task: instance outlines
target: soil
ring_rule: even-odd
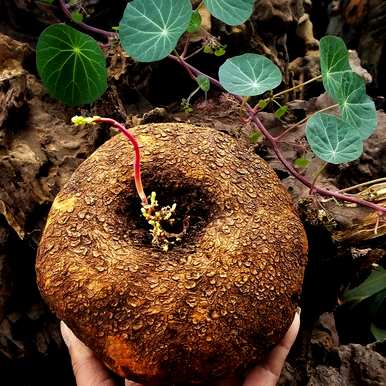
[[[37,247],[50,205],[60,189],[80,163],[113,134],[108,127],[97,126],[86,129],[74,128],[69,121],[80,110],[64,106],[47,95],[36,74],[34,49],[38,35],[47,24],[64,20],[63,15],[53,6],[28,0],[0,0],[0,384],[6,386],[75,385],[68,355],[58,329],[58,321],[44,304],[37,289],[34,266]],[[367,209],[347,207],[309,195],[309,191],[291,177],[262,138],[252,144],[250,140],[253,129],[243,121],[240,108],[236,101],[217,90],[212,89],[206,102],[201,95],[193,100],[193,113],[181,112],[180,103],[196,87],[182,69],[167,61],[150,65],[135,63],[123,55],[118,46],[106,48],[109,66],[109,88],[103,97],[93,105],[80,109],[84,115],[106,115],[132,126],[142,123],[176,121],[185,121],[212,127],[225,132],[254,147],[257,153],[269,162],[293,196],[306,228],[310,245],[309,260],[303,288],[301,331],[280,379],[279,385],[331,385],[386,385],[386,342],[373,342],[365,315],[361,312],[355,316],[339,304],[343,288],[359,284],[369,273],[373,264],[386,264],[386,225],[380,223],[377,237],[372,236],[376,220]],[[212,33],[221,37],[230,56],[249,51],[265,53],[283,69],[287,86],[318,74],[318,39],[328,32],[340,34],[361,59],[358,71],[369,81],[369,88],[378,108],[378,126],[375,134],[367,141],[364,154],[358,161],[345,165],[328,167],[319,180],[320,185],[340,189],[386,175],[386,116],[383,111],[385,91],[385,34],[386,4],[381,0],[312,1],[308,0],[258,0],[252,21],[236,31],[212,20]],[[288,96],[289,114],[280,122],[270,110],[259,116],[270,131],[277,134],[306,115],[328,105],[329,101],[318,84]],[[90,23],[103,28],[116,25],[127,1],[112,1],[82,1],[90,16]],[[306,144],[303,138],[304,127],[300,126],[287,139],[283,146],[285,156],[291,161],[303,155]],[[214,58],[201,54],[191,62],[213,75],[224,58]],[[192,228],[202,226],[206,216],[203,210],[191,214]],[[310,179],[321,166],[316,158],[304,172]]]

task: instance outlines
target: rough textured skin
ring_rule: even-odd
[[[181,384],[205,382],[209,379],[228,376],[259,361],[282,337],[292,321],[302,283],[307,251],[307,239],[302,225],[294,210],[289,196],[282,186],[273,170],[260,158],[227,135],[213,129],[176,123],[139,126],[133,129],[142,147],[144,189],[148,193],[162,185],[165,192],[182,190],[187,186],[196,187],[209,210],[205,225],[180,245],[164,253],[143,242],[140,229],[127,208],[137,198],[132,177],[132,150],[126,139],[119,134],[102,146],[80,166],[57,197],[52,207],[38,252],[37,263],[38,283],[43,296],[54,312],[72,328],[76,335],[98,354],[114,372],[133,380],[158,384]]]

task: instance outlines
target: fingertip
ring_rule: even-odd
[[[63,321],[60,321],[60,329],[63,340],[65,343],[68,349],[70,349],[72,338],[73,340],[73,333]]]
[[[290,349],[294,343],[298,334],[300,327],[300,318],[301,310],[299,306],[295,313],[293,321],[287,332],[280,343],[283,346],[290,350]]]
[[[60,324],[60,328],[64,341],[68,348],[77,385],[80,386],[115,386],[114,380],[113,382],[108,371],[105,367],[102,362],[100,362],[91,349],[78,339],[68,326],[62,321]],[[129,386],[136,386],[135,384]]]
[[[143,386],[143,385],[133,382],[134,381],[125,380],[125,386]]]
[[[287,332],[283,338],[267,357],[265,362],[253,369],[245,381],[243,386],[258,386],[256,385],[275,386],[279,378],[286,359],[289,352],[296,339],[300,326],[300,308],[298,308],[295,313],[294,318]]]

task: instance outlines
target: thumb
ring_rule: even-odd
[[[61,332],[65,343],[69,350],[73,369],[76,380],[77,386],[116,386],[113,380],[112,380],[108,371],[102,363],[98,360],[93,352],[83,343],[76,337],[63,321],[60,324]]]
[[[243,386],[272,386],[276,385],[278,381],[287,356],[297,336],[300,325],[300,308],[299,308],[289,329],[282,340],[271,352],[264,363],[252,370],[246,379]]]

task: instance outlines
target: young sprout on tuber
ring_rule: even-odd
[[[163,224],[167,224],[172,225],[176,222],[173,216],[175,214],[176,206],[177,206],[175,202],[171,207],[167,206],[160,208],[157,200],[156,199],[156,193],[152,192],[150,196],[150,203],[142,206],[141,211],[143,216],[152,227],[150,231],[152,238],[152,244],[157,247],[161,248],[163,251],[168,252],[170,244],[174,244],[174,242],[170,241],[173,237],[176,241],[180,241],[182,236],[184,232],[178,233],[180,234],[175,234],[168,232],[164,229]]]
[[[141,176],[141,158],[139,144],[135,136],[121,124],[113,119],[96,116],[92,117],[74,116],[72,119],[72,123],[77,126],[82,125],[91,125],[99,123],[107,123],[119,131],[129,140],[133,147],[134,151],[134,163],[133,163],[135,187],[141,202],[141,213],[148,223],[152,228],[150,232],[152,236],[152,245],[160,248],[166,252],[169,250],[169,245],[175,243],[171,240],[180,241],[184,231],[178,234],[170,233],[165,230],[163,226],[166,223],[172,225],[176,221],[173,217],[176,209],[176,202],[171,206],[160,207],[156,198],[156,192],[152,192],[149,197],[150,203],[144,191]]]

